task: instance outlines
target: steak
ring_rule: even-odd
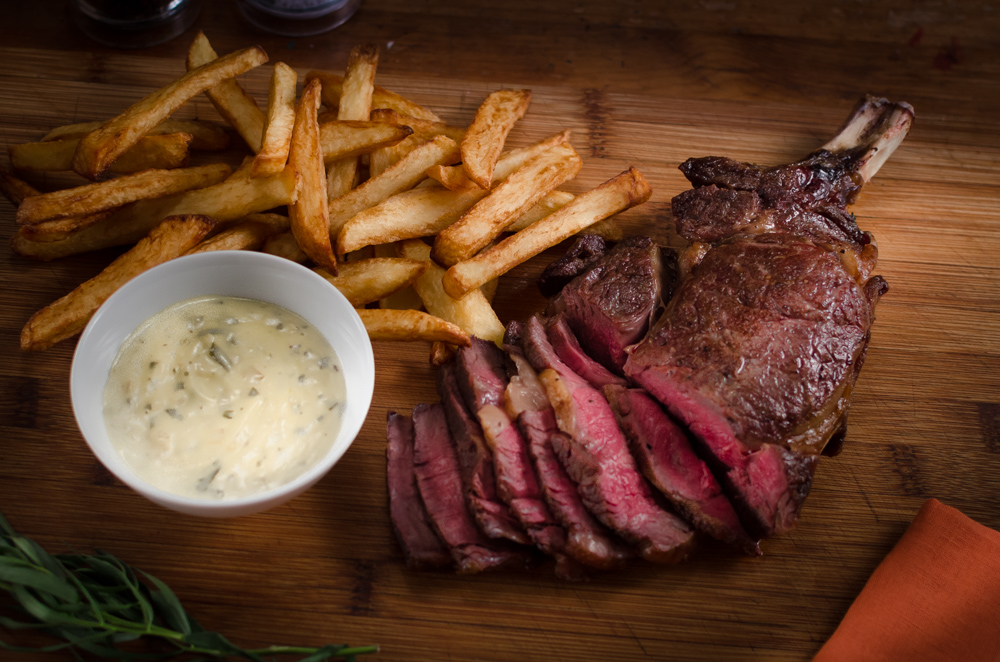
[[[607,385],[628,385],[626,380],[612,373],[585,353],[572,331],[560,315],[546,323],[546,331],[548,339],[559,358],[574,372],[585,379],[593,388],[600,389]]]
[[[537,316],[527,323],[523,340],[525,354],[539,375],[555,414],[558,427],[566,434],[551,439],[554,451],[576,486],[584,504],[601,521],[639,549],[640,555],[647,560],[667,563],[679,561],[686,557],[693,541],[692,531],[683,521],[659,507],[648,484],[638,471],[610,407],[601,394],[559,360],[547,339],[544,328]]]
[[[451,557],[431,525],[429,516],[420,495],[414,471],[414,431],[411,419],[389,411],[387,417],[386,473],[392,525],[405,556],[407,565],[414,568],[428,568],[443,567],[450,564]]]
[[[708,467],[695,453],[685,433],[663,410],[660,405],[641,389],[630,389],[617,385],[607,385],[603,391],[629,443],[633,455],[646,478],[663,493],[677,511],[697,529],[746,553],[757,556],[761,553],[758,545],[744,530],[732,505]]]
[[[627,357],[626,348],[642,339],[662,305],[662,300],[670,297],[677,256],[669,249],[660,249],[648,236],[628,236],[588,269],[563,288],[559,295],[550,301],[546,313],[551,318],[561,313],[586,353],[609,369],[620,374]]]
[[[459,391],[453,364],[446,364],[439,369],[437,376],[437,387],[446,416],[449,431],[454,442],[467,505],[476,522],[485,534],[492,538],[504,538],[520,544],[529,544],[530,540],[524,530],[512,515],[506,503],[497,495],[492,453],[486,443],[480,424],[468,410]]]
[[[473,336],[469,347],[462,347],[457,350],[455,357],[455,376],[460,390],[470,411],[476,412],[485,405],[504,406],[504,396],[507,380],[504,354],[495,344]]]
[[[414,429],[414,457],[413,464],[419,490],[433,526],[439,537],[448,549],[459,573],[474,573],[493,568],[517,564],[523,561],[521,554],[510,550],[500,542],[489,539],[477,528],[465,505],[458,465],[450,438],[443,408],[440,404],[415,406],[412,414]]]
[[[545,297],[550,298],[556,295],[570,282],[589,268],[606,253],[606,245],[604,239],[598,235],[580,234],[563,256],[549,264],[543,271],[537,282],[540,291]]]
[[[912,108],[872,97],[859,104],[837,137],[802,161],[769,169],[720,157],[688,160],[680,168],[697,188],[674,199],[678,233],[697,243],[676,293],[650,334],[632,350],[624,374],[642,386],[686,426],[717,469],[750,535],[769,536],[793,527],[810,486],[818,454],[844,424],[852,391],[868,344],[876,302],[888,287],[880,276],[870,276],[878,254],[870,235],[861,231],[845,208],[904,137],[912,120]]]

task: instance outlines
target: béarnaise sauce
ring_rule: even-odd
[[[243,298],[214,296],[196,298],[173,305],[145,321],[123,344],[111,368],[103,398],[105,423],[112,444],[139,479],[180,496],[207,499],[230,499],[259,494],[292,481],[321,459],[331,448],[341,425],[346,395],[343,373],[331,344],[301,316],[275,305]]]

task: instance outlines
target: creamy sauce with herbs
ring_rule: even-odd
[[[346,394],[343,374],[330,343],[300,316],[273,304],[232,297],[202,297],[175,304],[145,321],[123,344],[113,364],[104,393],[104,415],[111,442],[138,477],[166,491],[188,497],[208,499],[230,499],[261,493],[294,480],[328,452],[340,428]]]

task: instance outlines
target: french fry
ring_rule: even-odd
[[[230,77],[219,82],[205,92],[214,106],[227,123],[234,128],[255,153],[259,152],[262,144],[265,116],[253,98],[248,95],[238,83]],[[189,71],[193,70],[217,60],[218,56],[203,32],[199,31],[188,50],[186,64]]]
[[[267,238],[261,250],[264,252],[302,264],[308,260],[308,256],[301,250],[290,231],[273,235]]]
[[[4,168],[0,168],[0,191],[15,207],[20,205],[23,200],[28,197],[41,194],[40,192],[28,183],[15,176]]]
[[[371,153],[369,166],[370,176],[375,177],[381,174],[419,146],[429,140],[429,136],[414,134],[393,145],[381,148]]]
[[[310,258],[336,275],[337,271],[337,260],[332,251],[330,232],[330,216],[324,184],[325,175],[322,152],[320,146],[317,116],[320,100],[320,82],[314,79],[307,84],[296,111],[287,168],[292,171],[297,181],[297,199],[288,207],[292,233],[301,248]]]
[[[91,214],[120,206],[142,199],[156,198],[216,184],[230,174],[231,170],[227,164],[211,164],[204,166],[173,170],[148,170],[106,181],[42,194],[26,198],[18,208],[16,219],[19,224],[34,224],[46,220]]]
[[[337,276],[330,275],[325,269],[319,268],[314,270],[333,284],[356,308],[377,301],[412,284],[427,269],[427,262],[402,258],[376,257],[341,264]]]
[[[279,232],[276,227],[268,223],[247,220],[208,238],[204,239],[186,254],[191,254],[223,250],[256,250],[262,247],[267,238]]]
[[[395,93],[375,85],[372,94],[372,103],[374,108],[385,108],[394,110],[402,114],[430,121],[440,121],[439,117],[431,111]],[[344,80],[342,76],[320,71],[309,71],[306,75],[306,81],[317,77],[322,81],[323,101],[328,108],[339,108]]]
[[[368,309],[356,309],[371,340],[406,341],[440,341],[463,346],[469,346],[471,341],[467,333],[455,324],[421,311],[411,310]]]
[[[152,267],[184,254],[194,246],[212,230],[212,219],[202,216],[184,216],[165,219],[134,247],[114,261],[97,276],[85,282],[68,294],[33,315],[23,329],[20,342],[22,350],[31,351],[43,350],[82,331],[93,314],[107,298],[128,281]]]
[[[416,149],[383,173],[370,179],[360,186],[335,199],[330,202],[330,235],[335,238],[345,223],[363,210],[378,204],[391,196],[411,188],[425,177],[424,170],[433,165],[456,162],[459,157],[458,143],[444,136],[438,136]]]
[[[208,90],[220,82],[234,77],[267,61],[267,56],[261,47],[253,47],[224,56],[189,72],[169,85],[151,94],[82,139],[73,158],[73,170],[90,179],[97,179],[105,174],[111,164],[149,131],[165,119],[185,102],[202,91]]]
[[[442,279],[446,271],[430,260],[430,247],[419,240],[407,240],[399,243],[400,256],[416,260],[422,260],[428,263],[428,268],[413,284],[427,311],[431,314],[456,324],[469,334],[501,345],[505,328],[480,290],[472,290],[458,299],[452,298],[443,290]]]
[[[540,154],[561,144],[568,142],[571,135],[571,130],[566,130],[525,147],[512,149],[502,153],[496,164],[491,182],[491,187],[496,185],[515,171]],[[462,165],[442,166],[439,172],[435,173],[437,181],[449,181],[458,189],[463,188],[462,182],[466,182],[468,186],[480,187],[466,176]]]
[[[393,125],[366,121],[335,120],[320,124],[320,138],[325,162],[329,163],[339,159],[354,157],[373,152],[374,150],[398,143],[412,134],[412,129],[406,126]]]
[[[379,308],[400,309],[398,310],[414,309],[419,310],[423,308],[423,303],[415,291],[410,285],[380,299],[379,304]],[[374,257],[399,257],[398,247],[396,243],[389,243],[377,245],[370,247],[373,251]]]
[[[563,208],[470,259],[452,266],[443,277],[443,288],[451,297],[461,297],[541,252],[602,219],[646,201],[653,192],[645,179],[634,167],[577,198]]]
[[[454,191],[462,190],[477,186],[467,178],[462,170],[453,166],[433,166],[426,171],[427,177],[436,181],[449,190]]]
[[[508,134],[517,120],[523,116],[530,102],[531,90],[500,90],[490,94],[479,108],[472,123],[469,127],[461,146],[463,168],[467,176],[482,188],[488,189],[492,180],[492,174]]]
[[[172,215],[203,214],[211,217],[222,226],[251,214],[290,204],[295,199],[295,177],[288,169],[267,178],[250,179],[246,171],[238,171],[224,181],[216,185],[159,198],[139,201],[115,210],[103,221],[74,233],[63,240],[48,242],[30,241],[21,230],[12,238],[11,245],[15,252],[25,257],[46,261],[112,246],[132,244],[138,241],[163,219]]]
[[[229,145],[229,134],[221,127],[214,123],[198,120],[187,120],[167,119],[151,129],[146,136],[186,133],[192,136],[190,146],[192,150],[219,151],[226,149]],[[66,125],[55,128],[42,138],[40,142],[47,142],[57,140],[78,140],[105,124],[101,121],[94,121]]]
[[[514,172],[454,223],[437,235],[431,257],[442,266],[449,266],[470,258],[487,245],[518,217],[533,207],[543,196],[576,176],[582,165],[580,157],[568,143],[563,143],[539,155]]]
[[[145,136],[110,165],[109,171],[118,174],[128,174],[150,169],[169,169],[181,167],[186,164],[189,156],[189,146],[192,141],[192,134],[177,133],[163,135]],[[72,160],[81,139],[60,140],[12,145],[8,149],[12,167],[18,170],[37,171],[72,171]]]
[[[374,79],[379,55],[377,46],[372,43],[352,48],[342,85],[338,109],[338,120],[369,120],[372,106],[372,96],[374,85]],[[330,201],[345,194],[355,186],[357,171],[357,159],[352,157],[335,161],[330,164],[327,174],[327,194]]]
[[[290,221],[289,217],[276,213],[250,213],[241,219],[241,222],[252,222],[265,225],[273,229],[274,233],[282,233],[290,231]]]
[[[445,229],[489,192],[471,183],[469,187],[453,191],[440,188],[418,188],[398,194],[354,216],[342,228],[337,241],[337,253],[350,252],[364,246],[434,235]],[[509,151],[501,156],[494,171],[493,183],[497,184],[531,159],[567,141],[570,133],[565,131],[530,146]],[[454,176],[466,179],[460,166],[445,166]]]
[[[535,205],[505,229],[509,232],[518,232],[560,209],[573,200],[575,196],[568,192],[556,190],[551,192],[545,196]],[[605,219],[585,228],[585,233],[597,235],[608,241],[618,241],[623,238],[623,230],[610,219]]]
[[[33,226],[21,226],[21,230],[28,230],[24,234],[29,240],[47,242],[60,240],[78,230],[103,220],[111,212],[107,211],[80,217],[72,217],[46,222]],[[24,198],[41,194],[38,190],[26,182],[14,176],[4,169],[0,167],[0,192],[16,206],[20,205]]]
[[[370,119],[375,122],[409,126],[415,133],[432,137],[436,135],[445,135],[459,143],[463,140],[466,134],[466,128],[452,126],[444,122],[424,119],[404,114],[392,109],[375,107],[370,114]]]
[[[273,69],[261,148],[254,161],[251,173],[253,177],[273,175],[283,169],[287,161],[293,126],[296,118],[295,105],[297,74],[292,68],[282,62],[276,62]]]

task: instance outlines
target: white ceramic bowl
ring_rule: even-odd
[[[329,471],[351,445],[366,418],[374,388],[374,359],[368,335],[354,308],[340,292],[319,275],[287,259],[250,251],[219,251],[181,257],[151,269],[124,285],[100,307],[81,336],[74,356],[71,373],[71,396],[75,417],[88,445],[104,466],[136,492],[165,507],[193,515],[224,517],[245,515],[274,507],[305,491]],[[308,471],[281,487],[254,496],[216,501],[182,497],[154,487],[137,477],[112,446],[105,427],[102,398],[110,367],[123,341],[145,320],[170,305],[197,296],[215,295],[246,297],[276,304],[304,317],[331,343],[342,365],[348,397],[340,431],[327,455]]]

